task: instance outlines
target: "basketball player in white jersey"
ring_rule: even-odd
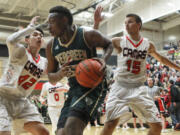
[[[53,83],[47,82],[43,85],[42,90],[40,96],[40,100],[42,103],[46,101],[47,98],[48,110],[48,112],[51,120],[52,126],[52,132],[54,135],[57,127],[57,125],[58,119],[60,115],[61,109],[63,106],[65,98],[65,95],[64,95],[68,90],[69,88],[63,84],[59,82],[57,83],[51,84]]]
[[[37,109],[27,98],[32,92],[35,85],[44,73],[45,73],[47,65],[47,60],[39,55],[39,51],[43,43],[43,31],[34,26],[38,17],[34,17],[31,21],[30,25],[24,29],[14,33],[7,38],[7,45],[9,53],[9,59],[7,67],[0,81],[0,135],[10,135],[12,130],[12,122],[17,121],[20,123],[14,123],[15,125],[14,130],[15,128],[15,134],[20,134],[21,131],[26,130],[34,135],[49,135],[48,130],[44,127],[42,118]],[[19,42],[26,37],[27,35],[26,41],[28,45],[27,49]],[[19,127],[20,127],[24,130],[22,130]]]
[[[170,61],[166,58],[160,55],[156,50],[153,43],[148,40],[140,35],[140,30],[142,26],[142,22],[140,17],[135,14],[127,14],[125,21],[125,25],[128,35],[124,37],[120,37],[114,38],[112,40],[115,49],[118,51],[119,55],[118,67],[115,73],[114,77],[115,81],[111,88],[110,92],[106,106],[106,120],[105,125],[100,135],[112,135],[115,128],[119,121],[122,123],[127,121],[131,117],[128,112],[128,106],[135,111],[135,112],[140,118],[142,117],[149,124],[150,128],[148,135],[160,135],[162,127],[161,124],[161,119],[158,117],[159,113],[154,103],[153,99],[149,97],[146,88],[143,84],[146,79],[146,58],[148,54],[152,56],[156,59],[163,64],[180,71],[180,67]]]

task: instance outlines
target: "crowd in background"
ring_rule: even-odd
[[[165,128],[169,126],[170,124],[176,130],[180,130],[180,73],[175,70],[161,64],[158,61],[151,57],[148,57],[147,62],[146,69],[147,67],[147,77],[153,79],[153,85],[161,88],[160,97],[156,99],[156,106],[157,104],[159,110],[162,115],[163,119],[165,123]],[[170,116],[171,116],[172,123],[170,123],[165,119]],[[180,64],[178,60],[174,59],[170,59],[173,60],[176,64]],[[147,85],[147,82],[144,83]]]
[[[180,58],[180,40],[176,42],[169,42],[164,44],[163,49],[164,50],[168,51],[167,52],[167,57],[170,59],[175,60]]]

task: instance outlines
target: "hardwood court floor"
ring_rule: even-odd
[[[125,130],[121,128],[117,129],[116,129],[113,134],[114,135],[147,135],[147,133],[148,129],[142,131],[140,130],[136,131],[135,132],[133,128],[130,128]],[[100,135],[100,133],[102,129],[102,127],[91,127],[89,126],[85,129],[84,134],[85,135]],[[171,129],[167,129],[169,130],[165,133],[161,133],[161,135],[180,135],[180,131],[175,131]],[[49,130],[50,132],[51,130],[51,125],[49,124],[50,125],[46,125],[46,126]],[[26,133],[21,134],[24,135],[30,135],[32,134]],[[52,135],[52,133],[50,134]]]

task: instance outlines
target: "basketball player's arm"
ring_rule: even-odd
[[[90,48],[94,48],[98,47],[103,48],[104,52],[103,56],[102,57],[102,58],[106,63],[108,59],[111,55],[113,50],[113,48],[112,41],[103,35],[99,32],[95,30],[88,30],[90,31],[85,31],[85,33],[84,34],[87,45]]]
[[[105,18],[100,14],[102,13],[103,9],[101,6],[98,6],[95,11],[94,16],[94,24],[93,28],[96,29],[100,28],[99,27],[100,22]]]
[[[45,104],[46,99],[45,98],[47,95],[47,91],[45,87],[45,84],[44,84],[41,91],[39,101],[43,104]]]
[[[31,34],[35,29],[34,24],[36,21],[37,17],[33,17],[30,23],[30,25],[24,29],[20,29],[20,30],[14,33],[7,38],[6,43],[8,47],[10,53],[12,52],[14,54],[13,57],[20,58],[24,56],[25,54],[25,47],[19,44],[19,42],[27,36]]]
[[[51,49],[53,44],[53,40],[50,40],[46,48],[46,55],[48,62],[47,70],[48,72],[48,78],[50,83],[55,83],[59,81],[65,76],[66,76],[68,70],[68,66],[62,66],[61,69],[58,70],[58,62],[57,62],[52,54],[52,49]]]
[[[153,43],[151,41],[150,43],[150,47],[148,51],[148,53],[161,63],[171,68],[173,68],[179,71],[180,71],[180,67],[174,63],[170,61],[170,60],[163,56],[158,53],[155,48]]]
[[[121,38],[119,37],[116,37],[112,38],[112,40],[113,46],[119,54],[120,52],[121,54],[122,50],[120,46],[120,42]]]

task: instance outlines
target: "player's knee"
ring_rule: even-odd
[[[114,120],[108,122],[104,125],[109,129],[114,129],[117,125],[118,121]]]
[[[77,125],[79,124],[74,124],[70,122],[69,123],[68,122],[64,128],[64,132],[65,130],[66,135],[79,135],[83,133],[83,129],[79,126]]]
[[[39,133],[39,135],[50,135],[49,131],[45,128],[42,129],[38,131]]]
[[[68,126],[64,127],[64,132],[65,130],[66,135],[78,135],[80,132],[79,127],[78,130],[75,126],[71,125],[66,125]]]

